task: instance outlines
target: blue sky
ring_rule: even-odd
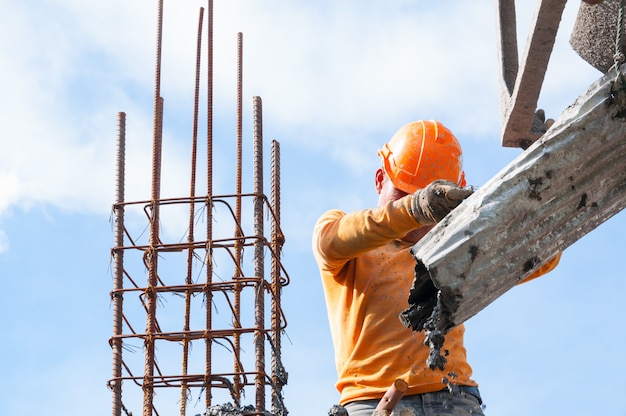
[[[468,183],[479,187],[521,152],[501,147],[494,2],[490,0],[422,2],[399,0],[381,2],[348,0],[342,1],[215,1],[216,132],[218,151],[216,187],[232,193],[234,168],[236,33],[244,33],[244,140],[251,140],[251,96],[263,97],[265,140],[280,140],[282,161],[282,224],[286,237],[283,262],[292,280],[282,296],[288,323],[282,351],[290,381],[283,392],[291,415],[325,414],[337,400],[331,344],[319,278],[310,250],[311,229],[318,216],[328,208],[359,209],[376,205],[373,174],[379,163],[375,151],[404,123],[421,118],[440,119],[462,142]],[[0,415],[111,413],[111,395],[105,385],[111,374],[112,312],[109,301],[112,279],[110,249],[113,244],[111,206],[114,201],[116,112],[127,112],[127,201],[149,199],[156,3],[136,0],[96,2],[74,0],[8,1],[0,2],[0,83],[2,88],[0,144],[0,315],[2,319]],[[545,277],[509,291],[467,323],[466,347],[490,415],[625,415],[623,375],[626,371],[625,303],[626,273],[621,257],[626,218],[622,212],[567,249],[558,268]],[[162,93],[166,101],[163,197],[187,194],[196,20],[201,1],[165,2],[164,52]],[[567,43],[579,4],[573,0],[567,5],[538,106],[554,119],[601,74],[577,56]],[[518,5],[520,42],[524,43],[533,9],[531,2]],[[203,412],[199,404],[189,414]],[[249,145],[243,158],[252,157]]]

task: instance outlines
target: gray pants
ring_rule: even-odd
[[[460,391],[451,394],[447,389],[437,392],[405,396],[400,401],[395,407],[391,415],[396,416],[464,416],[468,415],[477,416],[484,416],[481,405],[482,401],[477,388],[473,387],[461,386]],[[364,400],[349,403],[344,406],[347,411],[349,416],[371,416],[377,405],[380,400]]]

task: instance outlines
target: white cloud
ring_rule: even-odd
[[[4,253],[4,252],[8,251],[9,247],[9,244],[7,236],[5,232],[1,230],[0,231],[0,254]]]
[[[483,23],[495,17],[492,2],[446,3],[424,10],[400,1],[389,4],[349,2],[320,5],[271,1],[261,4],[216,3],[215,8],[215,102],[217,114],[234,114],[236,90],[236,32],[244,32],[244,115],[249,129],[251,95],[263,96],[266,127],[284,135],[278,139],[323,152],[360,173],[368,169],[374,158],[371,152],[401,125],[413,118],[442,118],[461,136],[496,138],[499,130],[494,27]],[[11,100],[5,100],[0,107],[7,120],[2,134],[4,143],[0,163],[14,186],[3,192],[1,206],[52,203],[66,209],[98,211],[110,205],[113,193],[115,112],[128,112],[128,196],[145,192],[151,158],[145,151],[151,144],[156,21],[156,11],[139,3],[118,1],[107,5],[69,0],[34,11],[22,6],[3,6],[3,12],[15,16],[4,27],[4,36],[17,40],[4,44],[2,78]],[[165,156],[164,192],[175,192],[186,179],[191,116],[198,9],[206,3],[199,1],[180,8],[165,1],[162,89],[166,102],[166,122],[175,123]],[[549,90],[562,90],[563,76],[546,79]],[[226,119],[222,124],[234,133],[234,119]],[[519,14],[528,14],[530,7],[523,4]],[[555,62],[554,66],[572,59],[570,55]],[[29,30],[32,20],[39,26],[37,31]],[[51,11],[57,18],[46,18]]]
[[[260,29],[262,42],[257,42],[249,52],[253,68],[250,79],[266,91],[280,107],[278,121],[286,124],[318,122],[333,127],[362,124],[366,121],[370,130],[388,124],[390,119],[437,111],[449,108],[450,103],[467,91],[467,87],[488,80],[493,71],[495,43],[491,36],[494,30],[480,23],[479,17],[491,10],[491,4],[459,4],[443,19],[434,12],[425,13],[417,9],[389,8],[387,4],[363,5],[358,6],[333,3],[329,11],[322,13],[319,8],[298,9],[287,7],[277,10],[258,7],[254,12],[258,26],[270,19],[279,23]],[[486,102],[489,95],[475,97]]]

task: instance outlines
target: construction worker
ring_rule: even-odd
[[[460,325],[446,333],[444,348],[447,362],[444,369],[430,369],[426,362],[430,350],[424,343],[424,331],[412,332],[400,322],[399,315],[407,307],[408,297],[414,278],[415,260],[409,249],[434,226],[473,192],[466,187],[462,163],[462,150],[455,136],[438,121],[420,120],[403,126],[379,152],[383,164],[375,171],[374,182],[378,197],[377,207],[349,213],[336,209],[324,213],[316,223],[313,236],[313,252],[321,274],[333,344],[338,378],[336,386],[340,394],[340,403],[350,416],[370,416],[389,387],[399,378],[408,383],[408,389],[391,415],[483,415],[477,382],[471,379],[472,370],[466,359],[466,352],[463,344],[464,326]],[[558,257],[536,271],[531,277],[539,276],[556,266]]]

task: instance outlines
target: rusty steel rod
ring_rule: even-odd
[[[256,369],[257,373],[256,382],[256,408],[259,412],[265,409],[265,380],[263,374],[265,367],[265,340],[263,330],[265,326],[264,315],[265,310],[263,277],[264,273],[264,251],[263,206],[263,166],[263,135],[262,112],[262,99],[256,95],[253,99],[253,148],[254,191],[255,195],[254,202],[254,227],[257,238],[254,248],[254,262],[255,276],[259,281],[255,288],[255,324],[258,329],[255,335]]]
[[[158,254],[154,246],[159,240],[159,209],[160,187],[161,152],[163,106],[163,102],[160,92],[161,76],[162,39],[163,17],[163,0],[158,0],[156,52],[154,89],[153,149],[152,154],[152,181],[151,204],[152,209],[150,223],[150,249],[146,252],[148,263],[148,287],[146,291],[148,310],[146,321],[146,331],[148,335],[144,341],[145,353],[144,351],[143,416],[149,416],[153,415],[153,398],[154,394],[153,383],[155,360],[155,342],[152,336],[157,330],[156,317],[156,307],[157,303],[156,294],[151,290],[157,283],[157,272]]]
[[[236,97],[237,101],[236,140],[236,195],[237,193],[235,212],[236,223],[235,236],[241,238],[241,227],[240,227],[242,211],[242,147],[242,125],[243,123],[242,110],[243,80],[242,82],[243,64],[243,36],[240,31],[237,35],[237,78]],[[241,326],[241,287],[236,284],[234,288],[234,312],[233,325],[237,326]],[[237,238],[235,245],[235,269],[234,280],[243,276],[240,273],[242,252],[243,248],[240,240]],[[238,407],[241,396],[241,382],[239,377],[235,376],[234,380],[235,402]],[[241,351],[241,341],[238,333],[234,338],[235,344],[235,356]],[[235,373],[240,372],[239,363],[236,359],[235,364]]]
[[[207,61],[207,184],[206,217],[206,234],[205,261],[206,279],[207,287],[211,287],[213,271],[211,239],[213,238],[213,217],[212,213],[213,207],[212,197],[213,193],[213,51],[213,31],[214,19],[213,0],[208,0]],[[210,376],[212,372],[212,346],[213,340],[208,335],[205,339],[205,385],[210,386]],[[208,288],[205,292],[205,321],[206,329],[210,331],[212,327],[212,292]],[[209,387],[205,394],[205,404],[207,408],[211,406],[212,395]]]
[[[110,343],[113,351],[113,381],[110,385],[113,397],[112,416],[120,416],[122,409],[122,388],[120,378],[122,374],[122,340],[118,338],[123,332],[123,294],[117,291],[122,290],[124,273],[123,269],[124,251],[119,249],[124,245],[124,206],[120,204],[124,201],[125,187],[125,150],[126,128],[126,116],[124,112],[118,112],[117,121],[116,179],[116,187],[114,213],[115,219],[113,260],[114,288],[111,297],[113,305],[113,338]]]
[[[188,240],[189,246],[187,250],[187,270],[185,282],[187,287],[193,284],[193,267],[194,253],[193,244],[195,240],[194,232],[195,216],[195,204],[193,201],[196,195],[196,184],[198,128],[198,113],[199,103],[202,49],[202,32],[204,12],[204,8],[201,7],[199,11],[197,34],[196,63],[195,72],[192,138],[191,166],[190,177],[190,200],[189,207]],[[184,322],[183,333],[190,331],[191,298],[194,293],[189,290],[185,290],[185,301]],[[189,353],[190,341],[185,337],[182,341],[183,345],[182,372],[183,377],[187,375],[188,369]],[[188,397],[188,387],[186,381],[181,382],[180,416],[185,416]]]
[[[273,346],[271,369],[272,374],[271,378],[273,387],[271,396],[272,402],[272,411],[277,414],[282,407],[282,387],[286,382],[280,353],[281,349],[281,302],[280,259],[282,247],[284,240],[280,227],[280,144],[273,139],[271,149],[271,205],[274,215],[271,222],[271,226],[272,246],[275,254],[271,257],[271,286],[272,290],[271,315],[271,339]]]
[[[155,341],[152,335],[159,331],[156,315],[157,301],[157,293],[153,290],[158,284],[158,257],[160,205],[159,206],[160,190],[161,135],[163,107],[163,99],[158,99],[156,103],[154,149],[153,155],[152,197],[151,206],[149,248],[145,253],[144,260],[148,270],[148,284],[144,294],[147,298],[146,331],[148,335],[144,341],[144,368],[144,401],[143,412],[144,416],[151,416],[153,412],[153,401],[154,391],[152,387],[155,363]]]

